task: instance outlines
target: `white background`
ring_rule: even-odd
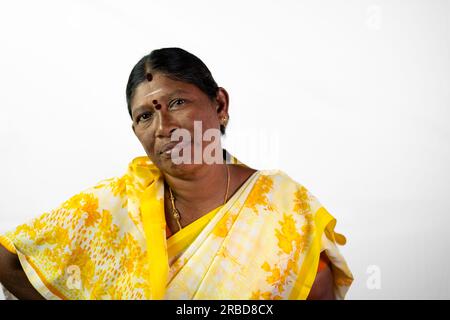
[[[449,248],[448,232],[450,208],[450,110],[450,6],[448,1],[175,1],[16,1],[0,4],[0,171],[0,233],[58,205],[72,195],[102,179],[123,174],[130,159],[145,153],[132,131],[125,100],[125,87],[131,69],[140,58],[154,49],[171,46],[181,47],[200,57],[209,67],[219,85],[227,89],[231,98],[229,127],[225,144],[230,152],[254,168],[280,168],[308,188],[338,220],[336,230],[345,234],[349,242],[341,249],[356,279],[347,299],[450,299]],[[377,289],[370,286],[370,265],[379,269],[381,287]]]

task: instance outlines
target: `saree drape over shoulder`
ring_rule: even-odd
[[[334,231],[336,221],[309,191],[280,171],[256,171],[227,202],[167,239],[164,209],[164,188],[162,175],[147,156],[134,158],[123,176],[104,180],[67,200],[58,207],[0,236],[0,244],[18,256],[24,270],[33,286],[47,299],[300,299],[306,299],[316,276],[320,253],[325,251],[332,265],[335,294],[338,299],[343,299],[353,280],[352,274],[336,245],[345,245],[345,237]],[[241,165],[234,157],[229,162]]]

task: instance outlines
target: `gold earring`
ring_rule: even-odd
[[[225,116],[221,118],[222,125],[226,126],[228,121],[228,117]]]

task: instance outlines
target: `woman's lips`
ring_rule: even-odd
[[[181,142],[172,142],[165,145],[163,147],[160,152],[161,155],[163,155],[167,156],[172,155],[173,152],[178,152],[184,148],[189,144],[189,142],[185,142],[183,141]]]

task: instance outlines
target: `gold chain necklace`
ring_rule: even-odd
[[[175,206],[175,198],[173,194],[172,190],[169,185],[168,187],[169,189],[169,197],[171,202],[172,210],[172,214],[174,218],[177,222],[180,231],[182,228],[182,227],[180,223],[180,218],[181,218],[180,214],[178,210]],[[224,204],[225,204],[227,200],[228,196],[230,180],[230,175],[229,168],[227,164],[225,164],[227,172],[227,184],[225,196],[223,205]]]

